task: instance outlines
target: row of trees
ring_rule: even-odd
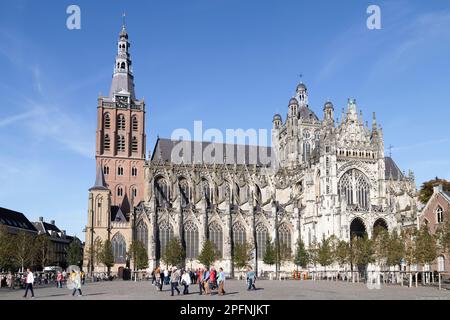
[[[43,268],[49,265],[54,265],[56,260],[51,241],[46,234],[37,235],[24,231],[20,231],[16,234],[10,234],[5,225],[0,225],[0,270],[7,271],[12,271],[23,270],[28,267]],[[82,258],[80,250],[80,244],[78,239],[75,239],[69,246],[66,253],[66,259],[61,267],[66,267],[66,265],[78,265],[82,262]]]
[[[312,243],[307,250],[301,240],[297,245],[297,249],[293,262],[298,266],[305,268],[309,265],[315,266],[319,265],[326,268],[332,265],[338,265],[340,269],[349,266],[365,266],[371,263],[375,263],[382,268],[386,268],[400,266],[402,263],[410,267],[413,265],[429,265],[436,259],[439,253],[446,252],[450,252],[450,222],[448,222],[438,230],[435,235],[431,234],[427,226],[423,226],[420,230],[414,229],[408,229],[402,230],[399,234],[397,231],[389,232],[383,228],[378,228],[374,230],[374,235],[371,240],[365,235],[362,237],[353,237],[350,242],[339,240],[333,236],[325,239],[320,243]]]
[[[115,260],[111,241],[109,240],[102,241],[101,239],[97,238],[94,242],[92,248],[85,248],[88,256],[92,255],[93,263],[95,265],[102,265],[107,268],[108,275],[110,273],[111,269],[115,262]],[[144,245],[141,241],[133,241],[130,245],[126,254],[129,260],[127,263],[127,267],[129,267],[128,262],[133,262],[133,268],[135,271],[144,269],[148,268],[148,257],[147,250]]]

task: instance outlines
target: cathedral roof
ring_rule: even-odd
[[[305,120],[313,120],[319,121],[319,119],[315,113],[312,110],[305,106],[302,106],[299,111],[300,118],[304,119]]]
[[[225,164],[246,164],[269,165],[272,153],[272,147],[266,147],[232,144],[192,141],[176,141],[168,139],[159,138],[156,143],[151,161],[160,161],[180,163],[184,161],[186,163]],[[191,155],[179,154],[187,150]],[[233,158],[227,156],[227,154],[233,155]],[[204,155],[203,162],[201,156]]]
[[[391,157],[385,157],[385,177],[386,179],[390,179],[391,175],[394,180],[400,180],[404,179],[404,175],[403,174],[397,165]]]

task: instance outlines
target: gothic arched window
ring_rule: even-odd
[[[260,187],[257,185],[255,185],[255,198],[258,205],[261,205],[262,203],[262,195]]]
[[[257,253],[258,257],[261,261],[263,259],[266,249],[266,244],[269,237],[267,228],[262,224],[259,224],[256,228],[256,233]]]
[[[109,175],[110,170],[109,167],[110,166],[106,166],[105,164],[104,169],[103,171],[104,175]]]
[[[126,121],[124,115],[120,114],[117,119],[117,129],[120,130],[125,130],[126,125]]]
[[[280,246],[282,248],[287,248],[289,251],[291,248],[291,234],[289,228],[286,224],[282,224],[279,228],[278,230],[278,234]]]
[[[437,223],[443,223],[444,219],[443,214],[443,210],[441,206],[438,206],[436,210],[436,219]]]
[[[138,120],[136,116],[135,115],[132,119],[132,130],[134,131],[138,131]]]
[[[181,207],[183,208],[187,207],[190,202],[189,182],[185,179],[181,179],[179,183],[179,188],[181,200]]]
[[[184,229],[184,238],[186,246],[186,258],[189,259],[196,259],[198,255],[199,249],[199,233],[197,228],[192,221],[190,221],[185,224]]]
[[[104,137],[104,149],[105,151],[109,151],[110,149],[110,147],[111,143],[110,138],[108,134],[107,133]]]
[[[303,160],[306,161],[310,158],[310,152],[311,148],[310,143],[306,141],[306,142],[303,143]]]
[[[367,209],[369,206],[370,184],[368,178],[360,171],[356,169],[351,169],[345,173],[342,177],[339,182],[339,195],[340,199],[345,199],[347,205],[352,205],[357,204],[360,208]]]
[[[235,223],[233,227],[233,242],[235,245],[238,244],[242,244],[246,243],[246,233],[245,229],[243,225],[239,223]]]
[[[138,171],[136,167],[132,167],[132,176],[135,176],[133,177],[137,176],[137,173]]]
[[[122,197],[123,195],[123,189],[120,185],[117,189],[117,196]]]
[[[117,138],[117,150],[120,151],[125,151],[125,137],[122,135],[118,135]]]
[[[139,241],[143,244],[146,249],[148,249],[148,229],[146,224],[141,220],[138,224],[136,228],[137,234],[137,240]]]
[[[109,129],[111,124],[110,114],[108,113],[106,113],[104,117],[104,127],[105,129]]]
[[[117,233],[113,238],[111,242],[112,245],[112,249],[115,263],[125,263],[126,261],[126,249],[127,249],[125,240],[123,236],[119,233]]]
[[[223,233],[222,228],[219,224],[215,223],[211,223],[209,227],[209,238],[210,240],[214,245],[219,255],[219,258],[222,258],[223,252]]]
[[[132,140],[132,152],[138,152],[138,139],[135,137],[133,137]]]
[[[158,178],[155,182],[154,188],[157,208],[158,207],[165,207],[168,203],[168,187],[166,181],[162,178]]]
[[[119,176],[123,176],[124,175],[124,171],[123,167],[119,166],[117,171],[117,175]]]
[[[207,208],[211,208],[212,206],[212,196],[211,189],[209,185],[209,183],[205,178],[204,180],[203,178],[201,187],[202,189],[202,194],[205,198]]]
[[[174,234],[172,226],[167,222],[162,222],[159,226],[159,239],[160,257],[164,256],[165,251],[170,241],[174,238]]]

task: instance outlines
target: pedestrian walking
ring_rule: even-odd
[[[9,272],[7,276],[7,285],[9,289],[14,289],[14,278],[11,272]]]
[[[63,275],[62,274],[60,271],[58,271],[56,281],[57,279],[57,288],[62,288]]]
[[[216,278],[216,271],[213,266],[212,268],[211,266],[209,281],[209,287],[210,291],[209,293],[211,296],[213,289],[214,291],[217,287]]]
[[[225,279],[225,274],[222,267],[221,269],[220,267],[219,271],[218,278],[217,280],[219,285],[218,294],[219,295],[224,295],[225,293],[224,287]]]
[[[23,297],[26,298],[29,290],[30,290],[33,299],[34,297],[33,285],[34,283],[34,275],[28,267],[27,269],[27,273],[25,281],[25,293]]]
[[[199,294],[202,295],[202,292],[206,290],[205,289],[203,283],[203,279],[204,269],[200,268],[199,267],[197,274],[197,280],[199,288]]]
[[[179,272],[178,272],[176,267],[175,266],[172,270],[170,277],[171,291],[171,296],[175,295],[174,294],[175,289],[176,290],[178,295],[180,294],[180,290],[178,288],[180,277]]]
[[[81,277],[79,272],[74,270],[73,270],[70,275],[70,279],[73,284],[73,291],[72,296],[75,296],[76,293],[79,292],[79,296],[82,296],[81,285]]]
[[[168,270],[164,270],[164,284],[167,285],[169,284],[169,272]]]
[[[189,287],[191,283],[191,277],[189,273],[190,272],[183,272],[181,279],[181,284],[184,286],[183,295],[185,295],[189,294]]]
[[[210,285],[209,287],[210,271],[207,269],[206,268],[203,274],[203,278],[202,280],[203,284],[203,287],[205,291],[205,294],[210,294]]]
[[[250,266],[247,269],[247,283],[248,285],[247,290],[256,290],[255,284],[256,276],[255,270],[254,272]]]

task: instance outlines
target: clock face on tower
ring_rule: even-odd
[[[116,106],[119,108],[127,108],[128,104],[128,97],[126,96],[116,96]]]

